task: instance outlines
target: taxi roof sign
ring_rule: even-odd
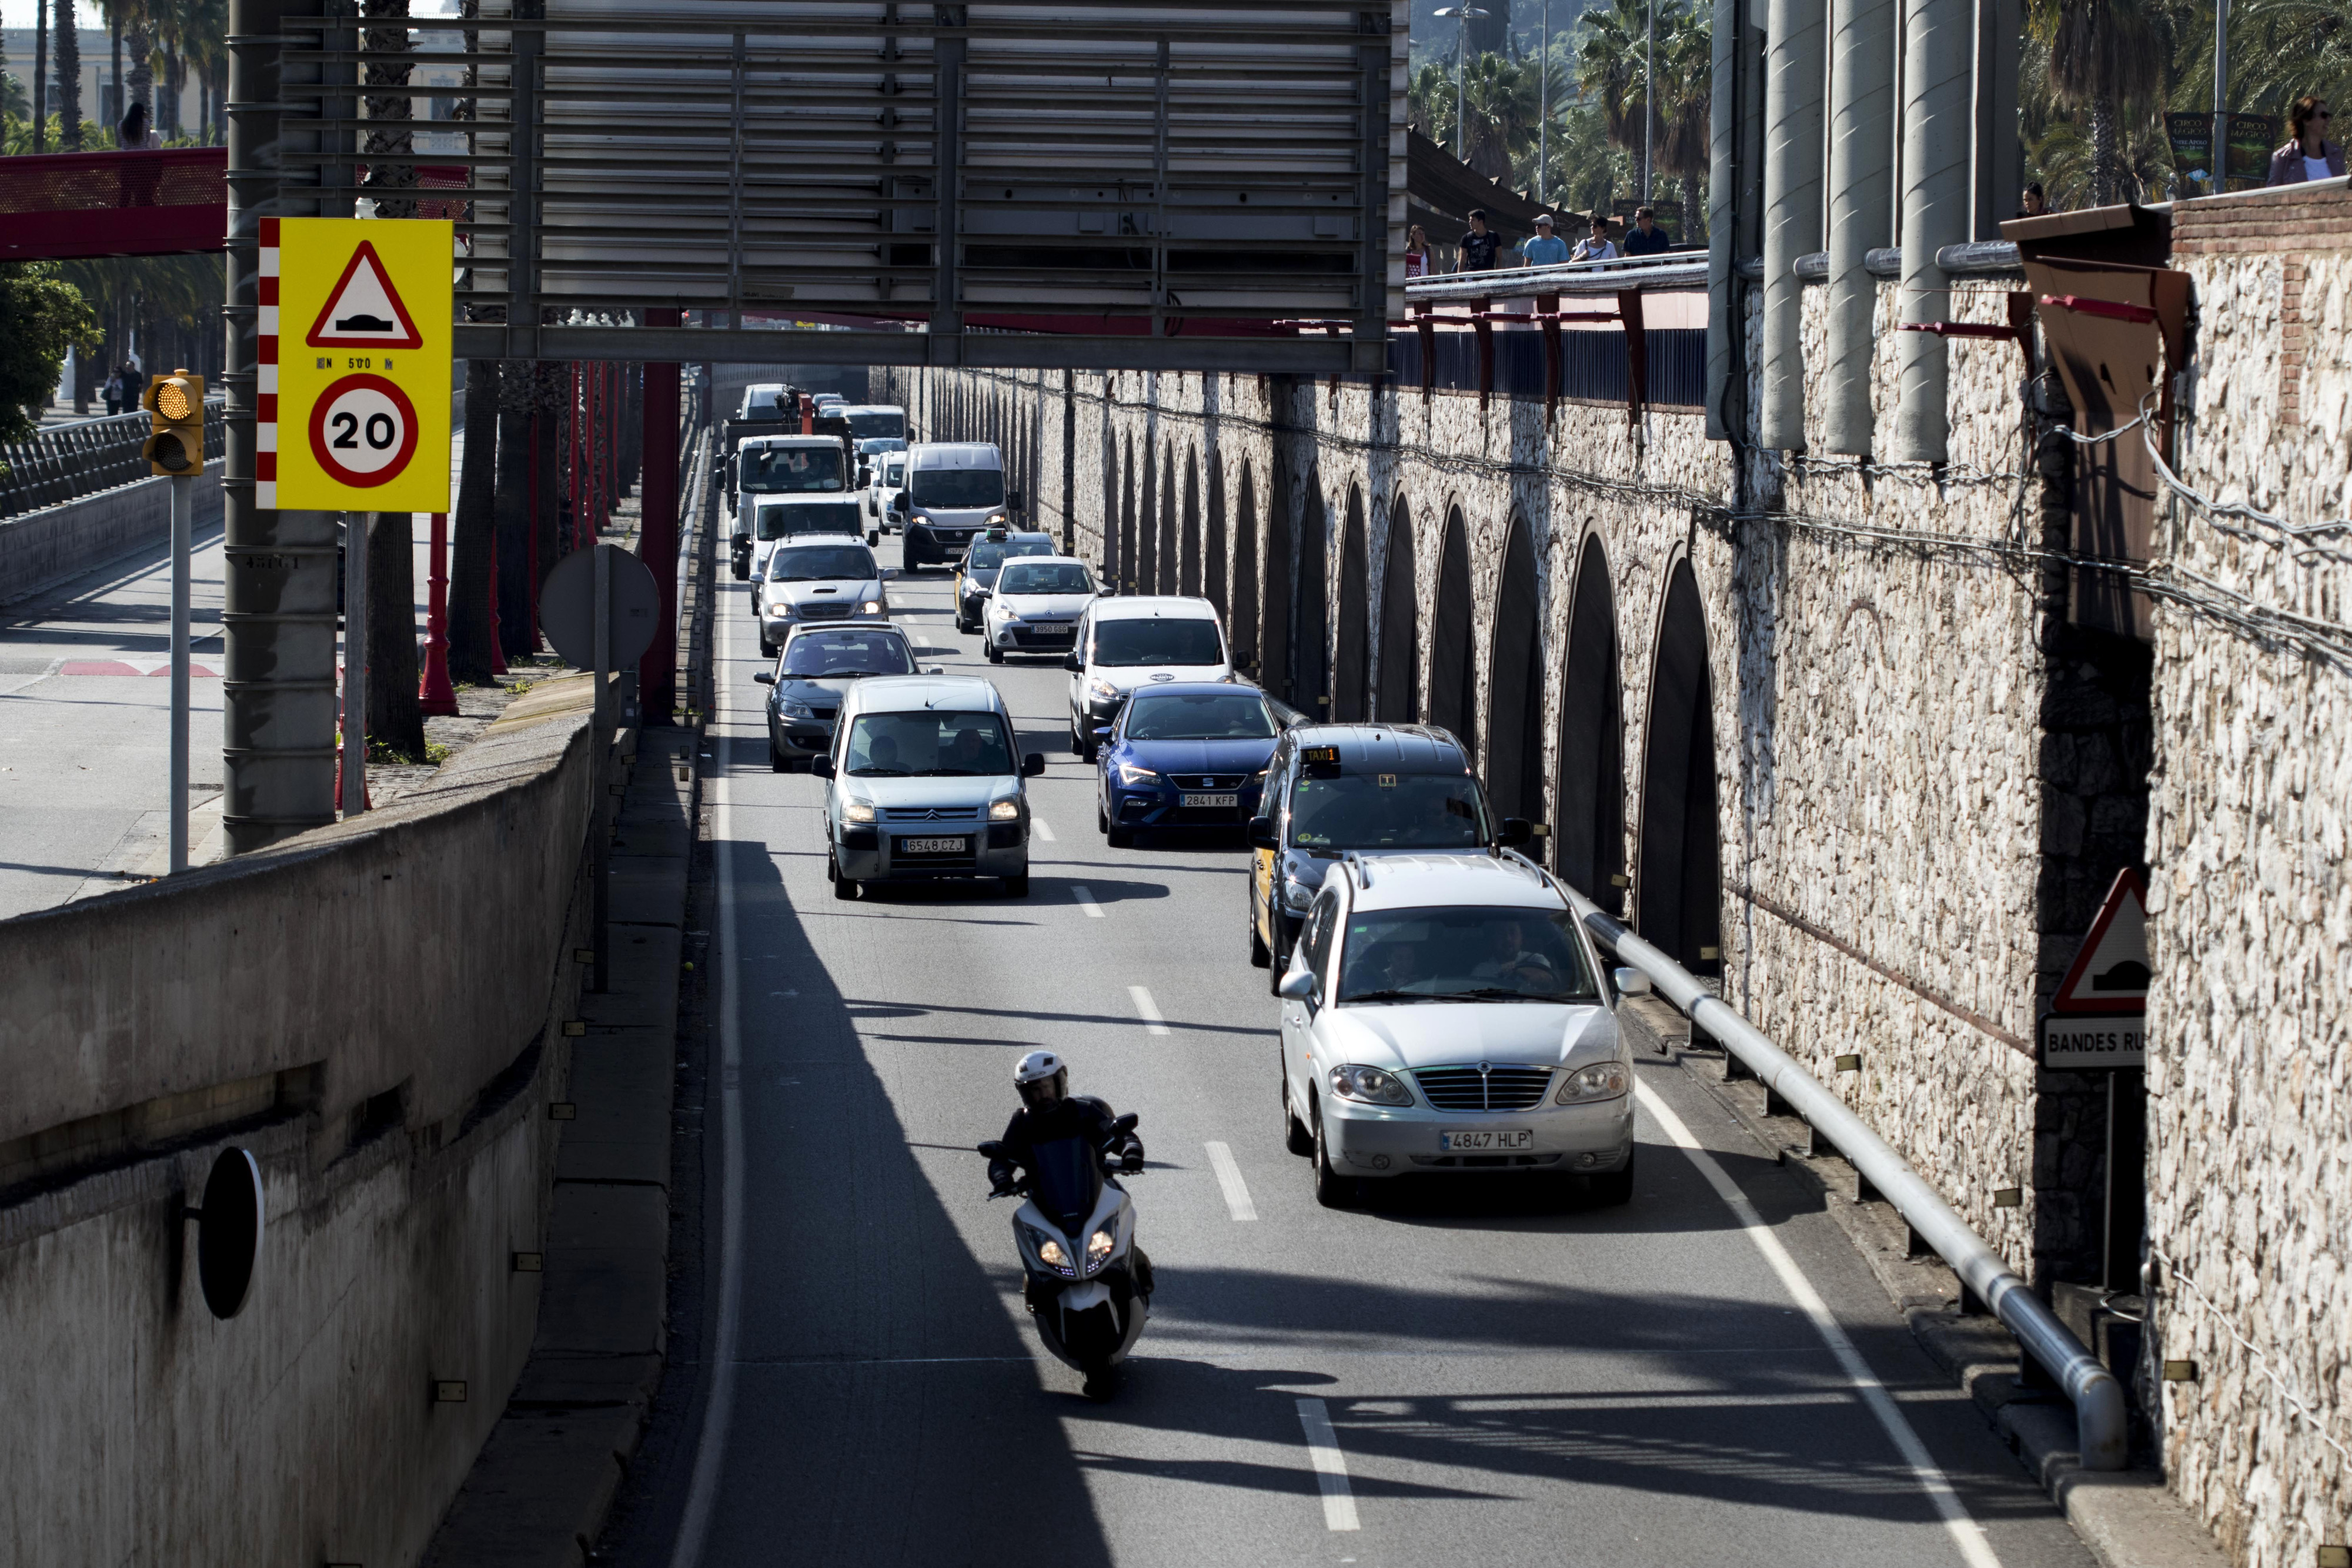
[[[261,227],[256,500],[259,507],[443,512],[449,509],[455,225],[446,220],[391,219],[266,219]]]

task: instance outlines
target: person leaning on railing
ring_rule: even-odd
[[[1636,208],[1634,228],[1624,235],[1622,249],[1625,256],[1635,256],[1665,253],[1673,248],[1672,237],[1655,225],[1655,206],[1645,204]]]
[[[1524,266],[1537,267],[1557,264],[1568,260],[1569,246],[1555,235],[1555,221],[1550,214],[1543,214],[1535,220],[1537,234],[1517,247]]]
[[[2294,101],[2290,116],[2291,140],[2272,154],[2266,184],[2273,186],[2297,183],[2344,176],[2347,171],[2343,145],[2327,141],[2324,132],[2330,127],[2330,113],[2319,99],[2307,95]]]
[[[1570,259],[1578,262],[1619,259],[1619,249],[1609,238],[1610,219],[1606,214],[1596,211],[1591,214],[1589,235],[1578,244]]]
[[[1492,270],[1496,266],[1503,237],[1488,226],[1488,217],[1485,209],[1473,209],[1468,215],[1470,227],[1459,241],[1457,272]]]

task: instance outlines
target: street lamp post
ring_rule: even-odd
[[[1549,11],[1550,0],[1544,0],[1542,15],[1542,43],[1539,59],[1539,102],[1538,158],[1536,173],[1536,194],[1538,204],[1547,204],[1546,182],[1548,161],[1549,106]]]
[[[1441,7],[1433,13],[1437,17],[1457,19],[1457,55],[1456,160],[1466,162],[1464,79],[1464,61],[1466,49],[1466,26],[1468,20],[1487,17],[1492,14],[1484,9],[1465,5]]]
[[[1654,131],[1655,122],[1654,87],[1654,42],[1655,0],[1649,0],[1645,18],[1644,69],[1643,91],[1644,116],[1641,195],[1642,204],[1648,204],[1653,199]]]

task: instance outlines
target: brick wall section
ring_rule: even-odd
[[[2303,309],[2305,276],[2305,252],[2352,247],[2352,186],[2340,180],[2181,203],[2173,211],[2173,252],[2177,264],[2190,256],[2275,255],[2280,257],[2280,339],[2278,350],[2278,424],[2290,430],[2303,423],[2302,387],[2307,326]]]

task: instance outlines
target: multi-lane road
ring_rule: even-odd
[[[685,1500],[677,1563],[1414,1564],[2085,1564],[2090,1557],[1969,1406],[1924,1356],[1846,1238],[1680,1066],[1654,1058],[1640,1067],[1641,1178],[1628,1207],[1559,1207],[1505,1180],[1451,1182],[1346,1213],[1320,1209],[1277,1124],[1276,1003],[1244,956],[1244,851],[1229,841],[1107,848],[1096,830],[1090,770],[1067,752],[1064,673],[1055,664],[990,666],[952,627],[941,575],[894,580],[902,617],[950,670],[994,679],[1049,771],[1029,786],[1039,822],[1026,900],[983,884],[884,891],[837,903],[824,880],[818,779],[769,772],[745,586],[722,580],[712,793],[719,904],[721,1041],[710,1110],[724,1192],[707,1226],[717,1356],[696,1444],[659,1486]],[[1159,1280],[1154,1315],[1114,1401],[1092,1404],[1027,1326],[1005,1203],[990,1204],[975,1143],[1002,1130],[1017,1056],[1043,1043],[1070,1058],[1074,1087],[1139,1113],[1151,1163],[1131,1186]]]

